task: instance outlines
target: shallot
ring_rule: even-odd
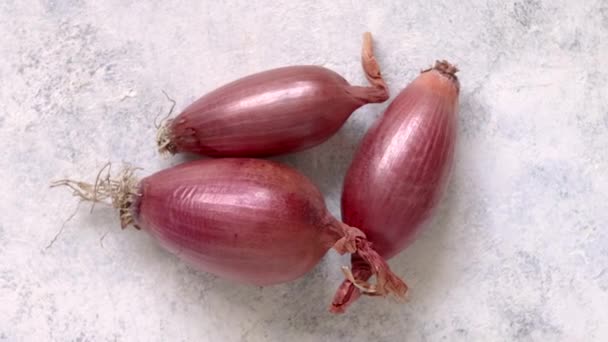
[[[336,133],[354,111],[365,104],[383,102],[389,98],[388,89],[381,75],[379,67],[373,54],[371,34],[365,33],[362,54],[362,65],[371,87],[353,86],[337,73],[321,66],[290,66],[257,73],[232,82],[211,92],[197,100],[177,116],[161,126],[157,135],[158,151],[171,153],[190,152],[215,157],[262,157],[298,151],[320,144]]]
[[[397,96],[382,116],[366,134],[346,175],[342,198],[342,218],[345,223],[359,228],[365,233],[377,252],[385,259],[389,259],[407,247],[432,212],[444,192],[451,170],[455,145],[459,88],[459,82],[456,76],[457,68],[445,61],[438,61],[434,67],[423,72]],[[373,275],[373,269],[366,264],[359,253],[351,256],[352,272],[337,291],[330,310],[336,313],[342,312],[361,295],[359,289],[366,287],[365,281]]]
[[[259,285],[271,285],[296,279],[312,269],[329,249],[333,248],[340,254],[358,252],[378,279],[378,284],[366,292],[372,295],[385,295],[391,293],[403,297],[406,285],[393,274],[386,263],[372,248],[362,232],[335,219],[326,208],[323,196],[311,181],[291,167],[267,160],[226,158],[192,161],[159,172],[137,181],[133,169],[126,169],[115,179],[110,178],[109,170],[105,176],[99,176],[94,184],[65,180],[57,182],[55,186],[68,186],[80,198],[94,202],[109,201],[119,210],[122,227],[133,226],[148,232],[166,249],[198,269],[235,281]]]

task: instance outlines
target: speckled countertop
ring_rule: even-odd
[[[0,6],[0,141],[4,153],[0,163],[0,341],[604,341],[608,340],[608,28],[608,2],[559,0],[487,1],[371,1],[329,0],[312,2],[251,0],[242,2],[184,1],[2,0]],[[160,90],[168,91],[181,109],[202,94],[230,80],[264,69],[293,64],[322,64],[342,74],[352,83],[365,83],[359,63],[361,33],[370,29],[376,37],[376,52],[393,96],[436,58],[446,58],[460,65],[462,88],[459,136],[454,177],[436,218],[413,246],[390,262],[396,272],[404,276],[412,288],[410,303],[402,305],[379,299],[362,299],[347,315],[331,316],[326,309],[342,276],[338,267],[349,260],[332,252],[309,274],[296,282],[268,288],[237,285],[190,269],[158,247],[146,233],[120,229],[116,215],[110,208],[98,206],[92,215],[84,205],[50,250],[45,248],[76,204],[66,191],[49,191],[49,180],[69,176],[89,179],[107,161],[127,161],[144,168],[144,175],[181,160],[158,158],[155,151],[153,117],[169,105]],[[318,148],[279,159],[298,167],[320,186],[333,213],[338,215],[342,176],[364,131],[387,105],[368,105],[355,113],[337,136]]]

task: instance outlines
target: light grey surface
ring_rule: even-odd
[[[2,0],[0,4],[0,140],[4,150],[0,163],[0,340],[15,341],[513,341],[608,341],[608,2],[552,0],[496,1],[358,1],[274,2],[163,1],[81,0],[31,1]],[[245,287],[193,271],[159,248],[147,234],[130,229],[121,232],[115,212],[99,205],[92,215],[84,205],[51,249],[44,249],[76,204],[66,191],[49,191],[49,180],[69,176],[88,179],[107,161],[128,161],[144,168],[143,176],[180,160],[158,158],[154,146],[153,116],[168,106],[160,90],[167,90],[182,108],[202,94],[230,80],[264,69],[293,64],[322,64],[342,74],[353,84],[366,83],[359,65],[361,34],[367,29],[375,35],[377,55],[393,96],[436,58],[446,58],[461,66],[462,97],[457,160],[449,192],[435,221],[413,246],[390,262],[396,272],[407,280],[412,289],[410,302],[402,306],[382,299],[363,299],[344,316],[331,316],[326,309],[342,276],[338,268],[349,260],[331,252],[312,273],[293,283],[267,288]],[[320,186],[333,213],[338,215],[342,177],[362,134],[385,106],[371,104],[356,112],[337,136],[318,148],[282,159],[299,168]]]

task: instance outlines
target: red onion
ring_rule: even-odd
[[[389,259],[405,248],[415,237],[418,230],[429,216],[444,191],[450,172],[453,158],[456,132],[459,83],[455,75],[457,68],[442,60],[432,68],[423,72],[397,96],[380,119],[366,134],[346,175],[342,198],[342,215],[345,223],[359,227],[373,244],[376,251],[384,258]],[[335,313],[343,312],[360,294],[358,288],[366,288],[365,281],[372,276],[372,270],[362,259],[360,255],[352,254],[352,273],[337,291],[331,309]]]
[[[354,111],[365,104],[382,102],[389,98],[388,90],[381,76],[378,65],[373,55],[371,35],[367,32],[364,36],[362,63],[371,87],[352,86],[339,74],[319,66],[294,66],[275,69],[255,74],[235,81],[211,92],[194,102],[175,118],[170,120],[159,129],[157,140],[160,151],[173,153],[188,152],[217,157],[263,157],[302,150],[321,143],[336,133]]]
[[[131,170],[125,170],[117,180],[100,176],[94,185],[66,180],[56,183],[71,187],[79,197],[93,201],[111,200],[114,206],[119,209],[123,228],[131,224],[148,232],[165,248],[198,269],[232,280],[259,285],[267,285],[285,282],[298,278],[313,268],[332,246],[340,254],[358,251],[382,281],[371,293],[404,295],[405,284],[391,272],[386,263],[372,249],[362,232],[335,219],[326,208],[322,194],[307,178],[294,169],[275,162],[255,159],[211,159],[185,163],[149,176],[137,182]]]

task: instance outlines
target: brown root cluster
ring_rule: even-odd
[[[164,118],[158,121],[158,117],[160,116],[161,112],[158,114],[154,121],[155,128],[157,129],[156,142],[159,153],[164,154],[175,154],[175,146],[172,142],[172,138],[170,132],[170,126],[171,120],[170,118],[174,111],[176,105],[176,101],[169,96],[164,90],[163,93],[167,99],[172,105],[171,105],[170,109]]]
[[[92,202],[91,212],[97,202],[105,202],[111,204],[114,208],[119,209],[121,225],[123,229],[129,225],[134,224],[134,218],[131,211],[131,207],[136,199],[140,195],[138,191],[138,180],[135,176],[135,172],[139,169],[129,166],[125,167],[115,178],[111,177],[111,163],[107,163],[98,173],[94,183],[90,183],[68,179],[59,180],[52,183],[50,187],[66,187],[72,190],[74,196],[78,197],[83,201]]]
[[[164,154],[162,155],[169,154],[175,154],[175,147],[173,143],[171,138],[169,125],[170,121],[167,121],[159,127],[158,126],[156,140],[157,146],[159,153]]]

